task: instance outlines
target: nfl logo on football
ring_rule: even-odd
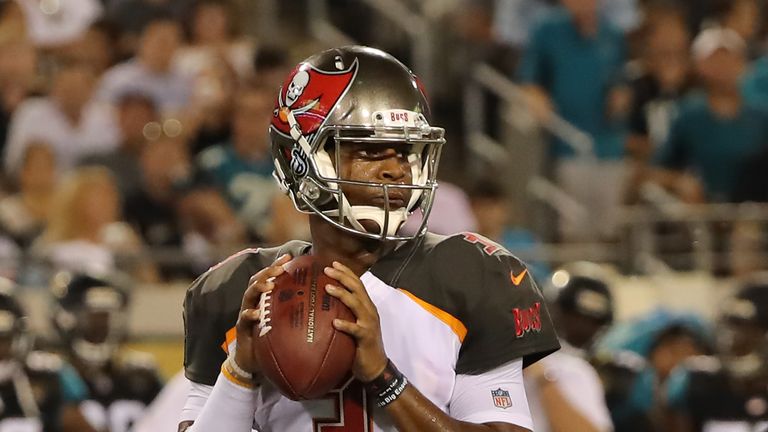
[[[505,409],[512,406],[512,401],[509,392],[500,388],[496,390],[491,390],[491,394],[496,407]]]

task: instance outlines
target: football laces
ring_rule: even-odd
[[[270,314],[271,310],[271,292],[264,292],[260,297],[258,308],[260,315],[258,326],[259,330],[259,337],[263,337],[270,332],[273,327],[269,324],[271,320]]]

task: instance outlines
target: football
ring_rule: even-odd
[[[356,345],[352,337],[335,329],[332,324],[334,318],[355,321],[352,311],[340,301],[326,292],[325,284],[340,284],[323,273],[324,266],[312,256],[299,256],[284,265],[286,271],[274,280],[275,286],[271,292],[262,294],[259,305],[261,316],[259,324],[254,329],[253,350],[263,375],[287,397],[293,400],[316,399],[341,386],[350,375],[355,353]]]

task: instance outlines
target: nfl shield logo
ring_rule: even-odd
[[[496,407],[504,409],[508,408],[512,406],[512,401],[509,392],[500,388],[496,390],[491,390],[491,394]]]

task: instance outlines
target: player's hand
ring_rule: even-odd
[[[286,254],[277,259],[272,265],[259,271],[250,278],[248,287],[244,294],[236,327],[237,348],[235,355],[235,360],[238,366],[247,372],[258,373],[258,365],[253,355],[253,341],[254,327],[260,320],[258,306],[261,294],[273,290],[274,286],[273,278],[278,276],[285,271],[283,265],[292,259],[290,255]]]
[[[353,368],[353,374],[360,382],[370,382],[381,374],[386,366],[388,360],[384,348],[382,339],[378,312],[359,277],[347,267],[338,262],[334,262],[331,267],[325,267],[324,273],[339,282],[339,286],[331,285],[326,286],[326,291],[331,295],[337,298],[348,307],[356,317],[356,323],[335,318],[333,325],[337,329],[351,335],[356,341],[356,353]]]

